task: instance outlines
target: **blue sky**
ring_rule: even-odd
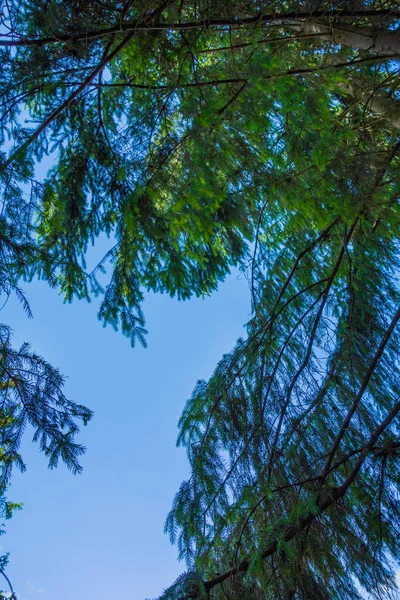
[[[68,376],[66,390],[68,397],[95,410],[94,420],[80,433],[79,440],[89,449],[82,461],[84,472],[81,476],[73,477],[62,464],[54,472],[47,469],[45,458],[31,441],[31,431],[26,432],[22,452],[29,469],[22,475],[15,471],[8,495],[11,500],[24,502],[24,509],[7,522],[7,534],[0,539],[3,551],[11,551],[8,573],[18,594],[25,600],[108,600],[111,596],[142,600],[155,597],[184,570],[184,564],[177,562],[176,551],[163,533],[164,521],[176,490],[189,471],[184,451],[176,448],[177,422],[184,404],[197,379],[209,376],[222,354],[230,350],[237,338],[244,333],[243,327],[249,315],[249,290],[244,277],[235,271],[212,297],[179,302],[162,295],[148,295],[144,305],[149,332],[147,349],[131,348],[127,339],[110,328],[104,329],[96,318],[96,303],[77,302],[65,306],[61,298],[42,281],[24,285],[35,317],[29,321],[16,301],[11,299],[2,311],[2,320],[15,330],[14,344],[30,341],[33,348]]]

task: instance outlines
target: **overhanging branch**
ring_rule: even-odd
[[[312,523],[317,518],[344,496],[357,477],[367,457],[373,449],[382,433],[388,428],[400,411],[400,400],[393,407],[386,417],[372,433],[360,456],[351,472],[341,485],[333,490],[316,505],[319,510],[307,513],[298,523],[288,527],[284,535],[276,538],[265,550],[261,555],[261,559],[264,560],[276,552],[281,540],[288,542]],[[209,592],[215,587],[235,575],[240,573],[244,574],[248,570],[251,563],[250,557],[241,561],[228,570],[203,583],[205,591]],[[199,593],[194,591],[179,598],[178,600],[186,600],[199,598]]]
[[[203,30],[222,27],[237,28],[261,25],[288,20],[295,20],[301,23],[309,19],[328,18],[333,18],[337,17],[354,19],[359,18],[383,18],[388,17],[392,20],[399,19],[400,11],[387,9],[349,11],[337,9],[307,12],[280,12],[265,14],[261,13],[252,17],[244,18],[237,17],[233,18],[208,19],[181,23],[177,22],[151,23],[147,21],[139,21],[120,23],[106,28],[83,31],[76,34],[67,34],[60,32],[54,35],[40,38],[0,39],[0,46],[12,47],[19,46],[41,46],[52,43],[74,43],[82,41],[90,41],[123,32],[160,31],[182,31],[199,29]]]

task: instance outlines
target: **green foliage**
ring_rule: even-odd
[[[373,597],[392,597],[395,586],[389,558],[399,561],[399,419],[388,421],[372,443],[367,442],[399,399],[398,331],[389,327],[400,301],[398,281],[399,251],[398,187],[399,143],[370,124],[365,129],[355,116],[355,128],[349,145],[347,133],[335,132],[325,154],[326,170],[311,169],[286,183],[289,166],[297,161],[289,135],[281,144],[282,159],[288,162],[281,179],[267,196],[268,210],[261,214],[249,276],[253,290],[254,315],[248,325],[248,337],[221,360],[209,382],[199,381],[181,417],[178,443],[186,447],[192,470],[190,480],[181,485],[165,527],[190,565],[201,570],[215,598],[289,597],[298,598],[362,598],[353,583],[357,581]],[[310,166],[314,136],[314,130],[303,132],[303,156]],[[225,574],[225,591],[214,583],[215,564]],[[347,479],[354,471],[358,478],[347,488]],[[376,359],[378,349],[385,340],[384,353]],[[238,565],[238,574],[228,575],[232,565]],[[327,128],[331,132],[335,116],[333,112]],[[355,471],[362,455],[362,471]]]
[[[11,334],[9,327],[0,325],[0,349],[1,353],[0,378],[1,411],[0,416],[0,462],[1,468],[0,489],[4,490],[10,476],[12,466],[16,464],[21,471],[25,470],[25,465],[18,451],[22,435],[28,424],[34,428],[34,441],[38,441],[41,449],[48,457],[50,469],[56,467],[60,458],[74,474],[81,471],[78,459],[85,449],[73,439],[78,432],[77,420],[81,420],[85,426],[92,416],[90,410],[67,399],[62,390],[64,380],[60,373],[39,356],[31,351],[28,344],[23,344],[19,350],[13,349],[10,342]]]
[[[211,293],[230,268],[247,256],[246,241],[252,239],[259,208],[268,189],[275,185],[271,160],[279,172],[286,166],[276,151],[282,134],[288,136],[298,169],[307,168],[301,137],[312,121],[314,129],[311,157],[316,171],[325,172],[331,138],[321,134],[336,101],[333,92],[350,74],[374,79],[384,89],[385,58],[380,75],[375,58],[363,57],[354,48],[338,47],[325,52],[323,40],[316,38],[312,43],[292,35],[296,25],[272,27],[273,37],[261,27],[175,31],[150,29],[156,21],[225,19],[254,16],[254,3],[167,3],[157,12],[157,5],[135,3],[124,13],[121,3],[96,4],[74,3],[67,9],[57,0],[50,1],[43,12],[41,2],[30,2],[11,18],[19,37],[34,37],[32,42],[1,49],[4,68],[0,83],[4,100],[3,131],[15,141],[2,176],[18,190],[21,181],[34,178],[34,163],[49,154],[55,162],[44,183],[35,185],[40,209],[32,215],[40,246],[47,256],[40,275],[57,282],[66,300],[102,295],[99,319],[121,329],[132,341],[144,342],[144,319],[140,307],[144,290],[164,291],[181,298]],[[111,236],[110,252],[92,273],[86,273],[85,255],[88,247],[102,232]],[[122,29],[142,20],[150,27],[121,42],[120,36],[96,36],[96,30],[111,28],[121,10]],[[22,125],[22,107],[39,126]],[[100,283],[99,277],[105,268],[112,271],[108,283]],[[41,43],[57,32],[60,42]],[[340,126],[338,136],[351,136],[351,132]],[[282,5],[268,3],[269,13]]]
[[[3,207],[0,222],[2,292],[15,292],[29,310],[18,283],[39,276],[58,288],[65,299],[100,297],[99,319],[145,345],[145,324],[141,304],[146,290],[164,292],[182,299],[210,294],[235,264],[249,275],[253,312],[246,339],[224,356],[208,382],[199,381],[180,419],[179,443],[187,448],[192,473],[177,494],[165,527],[190,569],[161,598],[266,599],[360,599],[358,584],[374,598],[396,596],[391,560],[400,559],[398,374],[399,238],[399,78],[398,5],[394,2],[199,1],[129,2],[9,0],[3,23],[12,30],[0,40],[3,69],[0,74]],[[18,462],[18,425],[30,419],[53,466],[61,456],[73,470],[81,447],[72,441],[78,417],[85,421],[91,414],[65,400],[58,373],[24,347],[16,354],[5,341],[4,366],[31,372],[28,380],[4,375],[11,404],[4,409],[5,457]],[[110,249],[93,271],[86,270],[86,252],[102,233],[110,238]],[[41,180],[35,169],[45,156],[53,163]],[[16,400],[15,378],[24,394]]]

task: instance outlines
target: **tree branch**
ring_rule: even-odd
[[[28,138],[17,150],[16,149],[1,167],[5,169],[28,148],[31,143],[38,138],[41,133],[64,111],[79,94],[88,87],[96,76],[100,74],[111,60],[116,57],[119,53],[127,44],[135,34],[135,29],[128,31],[121,42],[109,53],[105,54],[99,63],[84,80],[64,102],[48,116],[45,120]],[[158,20],[165,7],[163,3],[149,15],[145,21],[148,25]],[[123,23],[119,25],[122,27]]]
[[[329,473],[332,461],[354,414],[367,388],[371,378],[384,351],[386,346],[390,339],[397,324],[400,319],[400,307],[396,312],[389,326],[386,331],[376,352],[365,375],[362,385],[352,405],[330,450],[322,473],[322,477],[325,478]]]
[[[261,555],[261,559],[264,560],[272,555],[277,551],[280,540],[288,542],[312,523],[316,518],[320,516],[329,508],[344,496],[357,477],[367,457],[375,445],[381,435],[393,421],[400,411],[400,401],[395,404],[393,408],[371,435],[353,470],[343,483],[324,498],[320,500],[317,506],[319,510],[307,513],[297,524],[287,527],[285,534],[271,542]],[[209,592],[216,586],[233,576],[239,573],[245,573],[248,569],[251,562],[250,558],[246,558],[228,570],[207,581],[203,584],[206,591]],[[199,592],[193,592],[179,599],[199,598]]]
[[[15,150],[2,166],[4,170],[28,148],[31,143],[37,139],[42,132],[46,130],[49,125],[65,110],[80,93],[87,88],[92,81],[105,67],[122,49],[127,44],[134,34],[133,32],[129,32],[124,38],[114,49],[114,50],[104,57],[95,68],[61,105],[54,110],[45,120],[27,139],[20,147]]]
[[[371,10],[361,10],[349,11],[337,9],[308,12],[285,12],[264,14],[260,13],[252,17],[244,18],[237,17],[233,18],[209,19],[179,23],[151,23],[147,21],[119,22],[115,25],[107,28],[83,31],[77,34],[65,34],[61,32],[52,36],[40,38],[25,38],[8,40],[4,39],[0,40],[0,46],[14,47],[19,46],[41,46],[51,43],[75,43],[81,41],[89,41],[123,32],[158,31],[183,31],[197,29],[205,30],[216,27],[240,28],[250,26],[264,25],[268,23],[281,22],[285,20],[296,20],[300,24],[309,19],[338,17],[343,18],[380,18],[389,17],[392,21],[400,18],[400,11],[387,9]]]

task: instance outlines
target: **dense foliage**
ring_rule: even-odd
[[[395,0],[334,2],[218,1],[11,0],[3,8],[0,86],[3,153],[0,175],[3,193],[0,227],[2,290],[19,294],[18,281],[38,276],[59,287],[66,300],[101,296],[100,319],[145,344],[145,327],[141,304],[145,289],[165,292],[183,298],[210,293],[234,264],[248,272],[253,311],[246,338],[224,357],[209,382],[198,382],[181,418],[179,443],[187,447],[192,473],[177,494],[166,527],[190,570],[162,595],[162,599],[361,599],[362,588],[375,598],[395,597],[393,562],[400,559],[399,464],[399,291],[398,272],[400,227],[399,210],[399,10]],[[58,440],[65,425],[74,433],[76,416],[87,420],[89,412],[64,400],[56,371],[23,349],[16,355],[5,353],[4,365],[30,366],[36,384],[23,386],[24,401],[7,394],[11,430],[16,433],[22,404],[34,407],[23,411],[38,429],[52,461],[60,455]],[[110,237],[110,249],[94,270],[86,270],[86,252],[102,233]],[[37,166],[46,156],[53,166],[39,179]],[[69,462],[78,445],[61,454]],[[59,421],[54,416],[54,401],[63,411]]]

